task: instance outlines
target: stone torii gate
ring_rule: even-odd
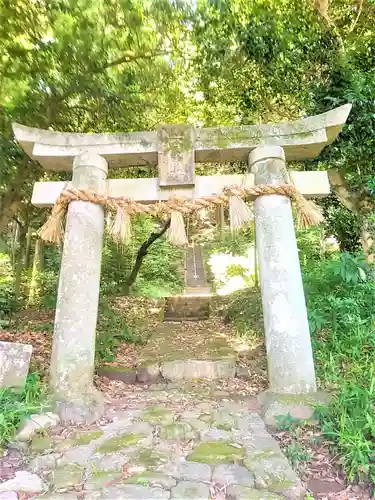
[[[97,134],[63,133],[32,128],[14,124],[14,134],[24,151],[47,170],[72,171],[72,186],[114,196],[123,196],[148,203],[169,199],[173,195],[196,199],[203,196],[220,193],[226,186],[264,184],[276,185],[291,182],[306,197],[324,197],[330,193],[327,172],[287,172],[285,162],[313,158],[335,139],[345,123],[351,108],[348,104],[319,115],[289,123],[280,124],[196,129],[189,125],[169,125],[160,127],[157,132],[140,132],[120,134]],[[103,397],[93,386],[96,323],[97,319],[104,216],[103,206],[83,201],[72,201],[68,210],[57,300],[50,379],[61,419],[88,423],[99,417],[103,409]],[[283,195],[263,195],[255,200],[256,239],[259,261],[270,391],[282,395],[311,394],[317,390],[309,330],[290,200]],[[249,175],[195,176],[194,163],[223,162],[248,161]],[[68,184],[64,182],[36,182],[31,202],[38,207],[51,207]],[[143,179],[107,179],[108,168],[129,167],[137,165],[158,166],[158,177]]]

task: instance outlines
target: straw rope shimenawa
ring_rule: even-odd
[[[232,229],[236,229],[253,218],[252,213],[246,205],[244,201],[252,201],[259,196],[270,195],[285,195],[295,203],[296,208],[298,227],[305,228],[321,223],[323,218],[320,208],[313,202],[308,200],[297,190],[293,184],[284,184],[282,185],[257,185],[252,187],[238,186],[227,187],[220,194],[202,197],[194,200],[190,200],[180,197],[174,197],[167,201],[162,201],[152,204],[140,203],[129,198],[105,196],[89,190],[77,189],[70,187],[62,192],[56,201],[50,217],[39,231],[39,236],[45,241],[52,243],[60,242],[63,234],[63,220],[70,202],[77,201],[85,201],[101,205],[112,211],[116,211],[116,216],[109,230],[113,237],[125,243],[129,242],[131,232],[130,219],[132,215],[149,215],[159,218],[171,218],[171,225],[168,236],[171,242],[182,245],[188,243],[184,227],[183,217],[205,208],[229,203],[230,210],[236,210],[236,214],[230,213],[230,219],[233,225]]]

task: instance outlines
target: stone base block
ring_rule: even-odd
[[[0,388],[24,387],[28,373],[30,360],[32,351],[32,346],[28,344],[17,343],[1,341],[0,344]]]
[[[99,376],[103,376],[108,378],[111,380],[117,380],[122,382],[126,384],[135,384],[137,375],[136,370],[121,366],[111,365],[103,365],[98,368],[97,372]]]
[[[84,394],[67,397],[55,396],[55,406],[56,412],[60,417],[62,423],[82,423],[89,424],[99,419],[104,414],[104,397],[102,393],[93,387]]]
[[[164,316],[164,321],[180,321],[193,320],[197,321],[201,320],[208,319],[210,311],[210,297],[190,296],[177,296],[175,297],[168,297],[166,302]]]
[[[277,427],[277,417],[289,415],[295,419],[304,420],[309,420],[313,418],[316,406],[328,404],[330,398],[328,394],[324,392],[315,392],[303,394],[283,394],[266,391],[257,396],[261,407],[261,414],[266,424],[272,427]]]
[[[147,365],[141,365],[137,367],[137,381],[141,383],[146,383],[150,384],[157,383],[161,380],[160,368],[158,363]]]
[[[236,362],[234,358],[228,358],[230,357],[217,360],[186,360],[165,362],[161,364],[161,372],[164,378],[171,380],[180,380],[209,379],[225,379],[234,378],[236,371]]]

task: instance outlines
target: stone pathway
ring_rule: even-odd
[[[34,494],[25,498],[51,500],[71,500],[164,499],[267,500],[303,498],[303,490],[299,479],[280,450],[279,446],[267,431],[262,420],[254,408],[254,398],[233,394],[213,392],[210,399],[207,392],[194,390],[194,384],[158,384],[147,390],[126,392],[116,406],[109,407],[104,418],[95,427],[57,428],[48,435],[35,436],[30,443],[26,466],[11,480],[0,485],[0,491],[19,492],[23,489]]]

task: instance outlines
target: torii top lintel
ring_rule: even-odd
[[[74,157],[85,151],[90,151],[106,158],[109,168],[140,165],[158,165],[158,153],[165,152],[167,142],[169,147],[175,142],[178,150],[185,145],[186,149],[194,150],[194,160],[201,163],[210,162],[246,161],[250,151],[259,145],[278,145],[284,148],[287,160],[302,160],[316,157],[321,151],[337,137],[346,121],[351,109],[351,104],[346,104],[322,114],[286,123],[229,127],[207,128],[194,128],[188,125],[176,125],[160,127],[158,131],[154,131],[108,134],[65,133],[28,127],[15,123],[13,129],[16,138],[26,153],[48,170],[65,171],[71,170]]]

